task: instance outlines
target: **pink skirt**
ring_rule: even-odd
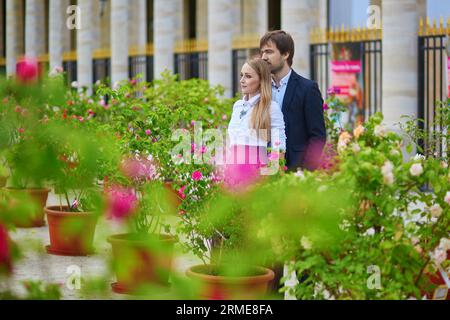
[[[231,191],[240,191],[257,182],[261,178],[260,169],[268,163],[267,154],[267,148],[265,147],[244,145],[235,145],[227,149],[225,157],[226,161],[223,167],[223,179],[225,188]]]

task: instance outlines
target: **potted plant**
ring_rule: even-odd
[[[137,155],[131,158],[127,157],[121,165],[121,174],[117,175],[110,181],[106,191],[107,197],[107,213],[110,218],[127,222],[129,232],[110,236],[107,241],[111,244],[113,257],[112,266],[118,281],[112,284],[113,292],[127,294],[134,294],[145,293],[154,286],[161,287],[168,287],[174,247],[177,238],[170,234],[170,226],[164,221],[173,209],[167,201],[167,190],[159,177],[158,169],[154,162],[149,159]]]
[[[220,173],[207,165],[182,165],[177,169],[185,178],[183,184],[179,191],[184,199],[180,207],[180,213],[181,221],[178,227],[180,238],[185,249],[192,252],[203,261],[203,264],[191,266],[186,272],[187,276],[195,283],[199,285],[198,299],[255,299],[262,298],[266,295],[268,286],[274,277],[273,271],[268,268],[261,266],[265,260],[258,254],[266,252],[261,247],[257,249],[252,246],[253,242],[249,241],[249,231],[245,217],[245,203],[249,198],[244,195],[240,196],[222,189]]]
[[[108,170],[117,165],[118,159],[115,142],[107,131],[93,123],[87,122],[81,122],[77,119],[71,118],[66,119],[56,116],[48,121],[46,129],[54,133],[50,142],[58,151],[55,167],[59,170],[51,179],[54,186],[55,192],[59,197],[59,205],[45,207],[49,227],[50,243],[46,248],[48,253],[59,255],[84,256],[94,253],[93,242],[97,221],[103,210],[102,189],[98,182]]]
[[[26,198],[34,199],[36,207],[24,216],[17,216],[15,222],[17,227],[39,227],[45,224],[43,210],[50,190],[45,186],[53,173],[52,155],[55,155],[55,150],[47,143],[50,139],[47,135],[48,131],[42,129],[45,125],[46,109],[48,105],[56,105],[60,103],[64,94],[64,88],[61,82],[56,79],[45,78],[41,81],[22,79],[19,72],[18,78],[0,82],[0,95],[4,109],[0,116],[0,132],[3,138],[0,144],[2,167],[5,167],[10,176],[7,185],[2,191],[15,196],[12,200],[16,202]],[[4,169],[2,169],[1,175],[4,182]]]

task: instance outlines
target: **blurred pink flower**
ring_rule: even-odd
[[[184,192],[187,186],[184,186],[180,188],[177,192],[178,194],[181,199],[185,199],[186,198],[186,194],[185,196]]]
[[[38,79],[39,73],[39,67],[38,62],[36,59],[32,58],[24,58],[20,60],[19,60],[17,64],[16,65],[16,71],[17,77],[21,82],[28,83],[33,82]]]
[[[145,130],[145,134],[148,136],[150,136],[152,132],[150,129],[146,129],[148,130]]]
[[[107,209],[107,218],[117,219],[121,220],[130,216],[133,214],[137,204],[137,198],[131,189],[129,189],[119,186],[114,186],[109,188],[107,192],[107,200],[108,204]]]
[[[122,162],[121,167],[121,171],[129,178],[135,180],[143,179],[144,180],[154,180],[158,178],[159,174],[156,166],[153,161],[147,159],[135,158],[127,158]]]
[[[194,153],[196,148],[197,147],[195,143],[192,143],[191,146],[191,153]]]
[[[323,110],[325,111],[329,109],[328,105],[329,104],[325,103],[323,105]]]
[[[8,273],[12,271],[12,262],[10,246],[10,241],[8,233],[6,227],[1,224],[0,225],[0,273],[4,272]]]
[[[192,174],[192,179],[195,181],[197,181],[201,180],[203,176],[201,172],[199,171],[194,171]]]

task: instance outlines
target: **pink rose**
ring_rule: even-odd
[[[192,174],[192,179],[195,181],[197,181],[201,180],[203,176],[201,172],[199,171],[194,171]]]
[[[109,189],[108,194],[108,217],[114,219],[118,219],[120,220],[131,216],[136,208],[137,203],[137,199],[135,195],[132,190],[119,186],[114,186]]]
[[[30,58],[24,58],[20,60],[19,61],[16,66],[16,71],[17,77],[20,81],[24,83],[28,83],[36,81],[39,75],[39,67],[38,62],[36,59]]]
[[[145,130],[145,134],[148,136],[150,136],[152,132],[150,129],[146,129],[148,130]]]
[[[178,194],[181,199],[185,199],[186,198],[186,194],[185,196],[184,192],[187,186],[184,186],[180,188],[177,192]]]

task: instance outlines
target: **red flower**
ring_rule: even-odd
[[[7,229],[1,224],[0,225],[0,273],[5,273],[3,272],[10,273],[12,270],[11,246],[11,244]]]
[[[34,82],[38,78],[39,74],[39,68],[37,60],[32,58],[22,58],[16,65],[16,69],[17,77],[21,82],[26,83]]]

